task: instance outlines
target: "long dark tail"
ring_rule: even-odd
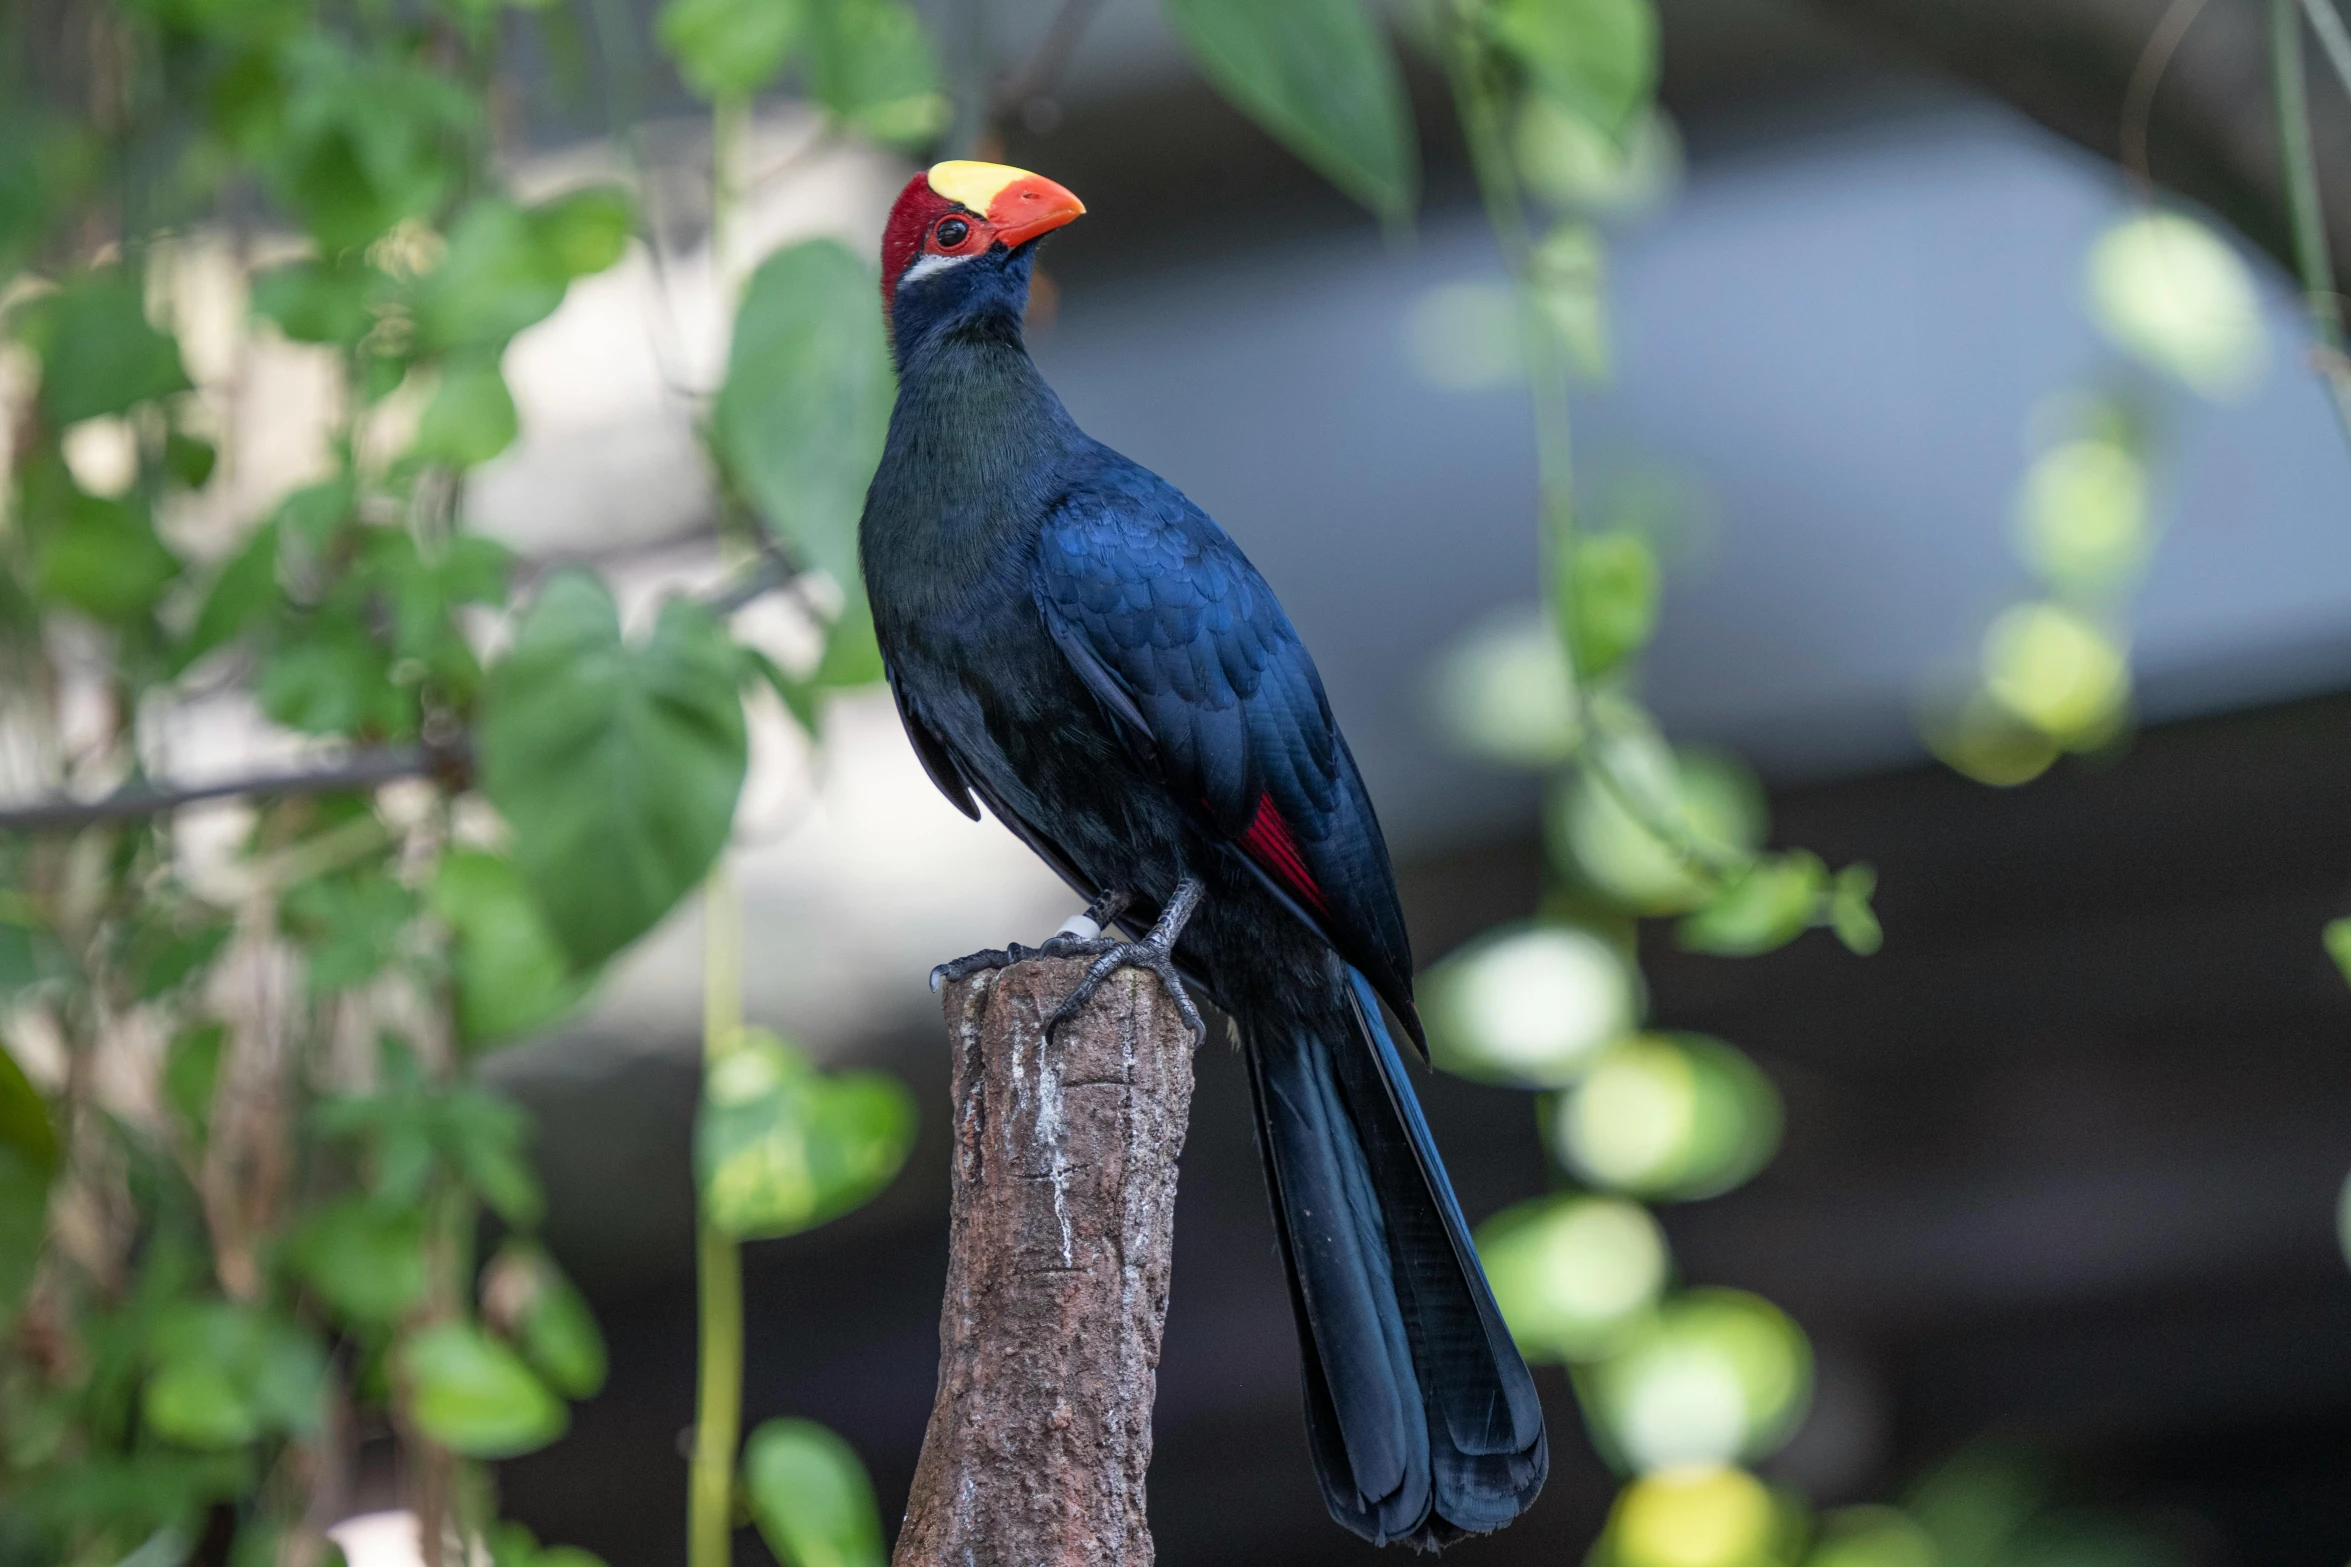
[[[1310,1025],[1249,1029],[1248,1043],[1260,1138],[1302,1343],[1310,1440],[1326,1502],[1336,1521],[1377,1545],[1400,1541],[1428,1550],[1508,1523],[1532,1502],[1547,1474],[1547,1441],[1533,1382],[1492,1300],[1462,1215],[1369,982],[1334,958],[1329,1011]]]

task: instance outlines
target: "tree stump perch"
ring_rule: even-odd
[[[1148,1567],[1154,1556],[1144,1508],[1153,1400],[1169,1286],[1176,1177],[1193,1085],[1192,1038],[1160,980],[1145,971],[1121,971],[1104,984],[1091,1004],[1048,1042],[1043,1024],[1086,971],[1085,959],[1034,959],[948,985],[942,1002],[954,1052],[951,1250],[941,1317],[939,1386],[893,1560],[894,1567]]]

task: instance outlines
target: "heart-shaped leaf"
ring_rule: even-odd
[[[471,1042],[493,1041],[521,1034],[555,1017],[576,1002],[586,983],[572,974],[562,946],[556,941],[513,860],[480,850],[458,849],[443,856],[430,895],[431,911],[450,927],[453,938],[452,966],[460,1031]]]
[[[865,1202],[893,1178],[911,1145],[916,1120],[910,1095],[895,1079],[872,1073],[819,1074],[800,1054],[770,1034],[753,1031],[710,1063],[695,1145],[705,1216],[719,1229],[741,1238],[769,1238],[805,1231]]]
[[[408,1389],[410,1414],[420,1430],[453,1451],[475,1458],[506,1458],[532,1451],[558,1438],[568,1426],[568,1410],[512,1349],[473,1325],[447,1321],[424,1331],[404,1345],[398,1357]]]
[[[880,1521],[870,1481],[859,1458],[844,1440],[825,1427],[806,1420],[778,1419],[764,1422],[748,1437],[743,1458],[743,1487],[763,1538],[783,1567],[880,1567],[885,1559]]]
[[[1391,224],[1402,224],[1413,210],[1418,177],[1414,140],[1401,78],[1387,40],[1358,0],[1163,0],[1168,17],[1205,74],[1221,93],[1332,183]]]
[[[597,578],[573,571],[551,580],[525,617],[513,650],[492,671],[484,693],[480,743],[484,790],[515,829],[515,858],[551,929],[577,969],[592,969],[651,927],[700,879],[726,840],[747,763],[747,742],[738,689],[742,661],[708,613],[680,600],[665,605],[651,640],[640,648],[623,641],[615,604]]]
[[[854,593],[858,587],[857,526],[865,494],[880,456],[895,391],[870,269],[835,241],[813,239],[776,252],[754,273],[735,320],[727,381],[712,412],[712,438],[719,457],[768,523],[802,558]]]

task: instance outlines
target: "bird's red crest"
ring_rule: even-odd
[[[949,213],[962,210],[959,204],[937,193],[930,185],[927,173],[918,173],[907,183],[894,204],[885,227],[881,247],[882,278],[881,293],[886,313],[902,275],[923,251],[925,238],[939,219]]]

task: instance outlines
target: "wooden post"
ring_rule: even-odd
[[[941,1358],[937,1391],[893,1567],[1149,1567],[1154,1555],[1144,1505],[1156,1374],[1168,1295],[1177,1168],[1193,1085],[1190,1034],[1158,978],[1136,970],[1116,973],[1084,1011],[1047,1042],[1042,1025],[1087,969],[1081,959],[1035,959],[948,985],[943,1003],[954,1052],[951,1250],[940,1326]]]

